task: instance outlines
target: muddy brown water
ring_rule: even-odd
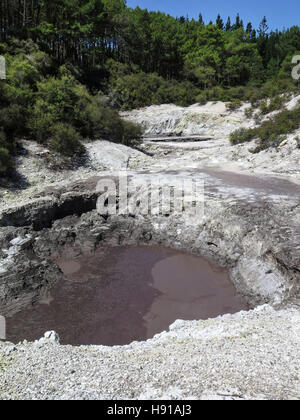
[[[272,176],[260,175],[250,175],[239,172],[228,171],[217,168],[187,168],[183,171],[191,177],[198,177],[202,174],[210,176],[210,182],[207,182],[206,188],[222,185],[224,187],[234,187],[242,190],[245,188],[262,193],[266,196],[273,195],[299,197],[300,195],[300,184],[297,183],[285,178]],[[164,174],[178,176],[182,176],[183,172],[182,170],[166,170],[162,172],[139,171],[140,174],[148,175],[155,175]]]
[[[17,342],[26,339],[31,341],[42,337],[45,331],[54,330],[60,335],[62,344],[82,345],[87,344],[122,345],[151,338],[156,334],[165,330],[177,319],[192,320],[206,319],[227,313],[232,313],[248,309],[247,304],[238,296],[226,270],[208,260],[182,252],[158,246],[128,246],[97,250],[94,254],[76,256],[73,252],[68,252],[57,261],[65,275],[65,279],[61,281],[36,304],[7,319],[7,340]]]

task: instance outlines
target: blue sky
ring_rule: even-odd
[[[217,14],[220,13],[225,22],[228,16],[234,18],[238,12],[245,22],[251,21],[257,28],[264,15],[266,15],[270,29],[280,29],[287,28],[293,25],[300,25],[300,0],[251,0],[247,1],[239,0],[207,0],[202,2],[198,0],[187,0],[183,1],[165,0],[127,0],[128,7],[135,7],[146,8],[149,10],[158,10],[176,16],[186,16],[198,18],[200,11],[207,23],[211,20],[215,21]]]

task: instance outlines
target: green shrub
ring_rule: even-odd
[[[231,111],[237,110],[237,109],[241,107],[241,101],[237,99],[235,99],[233,100],[227,104],[227,108]]]
[[[57,118],[55,110],[55,106],[49,104],[42,99],[38,99],[34,106],[31,116],[27,124],[33,138],[40,143],[46,143],[50,136],[51,136],[52,130],[53,125],[59,121],[59,118]]]
[[[122,143],[126,145],[134,145],[140,142],[143,132],[141,126],[129,121],[122,121],[123,126]]]
[[[8,149],[1,147],[0,148],[0,176],[5,174],[10,170],[12,169],[13,165],[13,161]]]
[[[294,131],[300,127],[300,105],[296,109],[289,111],[285,110],[276,115],[271,119],[262,123],[260,127],[253,129],[240,129],[235,131],[230,134],[230,140],[232,144],[236,144],[246,142],[256,138],[260,139],[260,144],[257,150],[258,151],[272,147],[277,147],[282,141],[284,136]]]
[[[274,111],[282,109],[285,101],[285,97],[284,96],[276,95],[275,97],[271,98],[269,105],[268,104],[266,100],[261,101],[259,108],[263,115],[265,115]]]
[[[13,141],[9,141],[9,139],[3,129],[0,128],[0,176],[6,175],[13,167],[13,160],[12,155],[15,149],[15,142]]]
[[[87,137],[91,139],[96,139],[103,138],[114,141],[121,141],[122,135],[122,121],[119,116],[117,111],[103,104],[99,98],[91,98],[84,104],[80,101],[75,110],[75,125],[83,137]]]
[[[26,88],[34,89],[39,79],[40,81],[40,75],[37,69],[31,64],[29,59],[26,55],[22,53],[14,56],[6,55],[7,67],[7,82],[14,86],[21,88],[28,87]]]
[[[208,101],[217,101],[230,102],[241,101],[250,102],[253,108],[261,106],[264,113],[268,113],[282,108],[283,104],[287,99],[288,94],[292,92],[297,92],[297,90],[293,84],[289,84],[282,80],[274,80],[271,82],[267,82],[259,88],[252,86],[223,87],[219,86],[215,86],[211,88],[203,90],[195,96],[196,102],[205,103]],[[270,105],[267,104],[267,98],[271,98]]]
[[[138,73],[126,74],[113,81],[113,89],[111,93],[111,98],[116,106],[122,109],[131,109],[140,108],[154,104],[173,103],[182,106],[187,106],[196,102],[196,97],[200,91],[189,81],[180,82],[173,80],[166,80],[154,73],[147,74],[142,72]]]
[[[253,115],[254,109],[252,107],[248,107],[250,108],[245,109],[244,113],[247,118],[251,118]]]
[[[0,147],[4,146],[5,145],[6,145],[7,140],[6,135],[3,129],[0,129]]]
[[[81,154],[84,152],[84,148],[81,142],[81,137],[79,133],[75,129],[75,128],[68,124],[62,123],[58,123],[51,127],[52,134],[49,140],[49,147],[53,152],[61,154],[65,156],[72,156]]]
[[[284,105],[286,98],[282,95],[276,95],[275,97],[271,98],[271,100],[269,106],[269,112],[273,112],[273,111],[282,109]]]
[[[196,99],[196,102],[202,105],[206,104],[208,100],[207,97],[206,93],[204,91],[202,92],[196,96],[195,101]]]
[[[0,114],[0,126],[5,132],[7,136],[11,138],[20,137],[24,137],[26,134],[26,111],[24,111],[23,107],[17,104],[12,104],[9,106],[1,109]]]
[[[265,100],[261,101],[261,102],[259,106],[259,110],[260,110],[263,115],[264,113],[264,115],[268,113],[268,105],[266,100]]]
[[[140,73],[138,74],[133,74],[127,75],[120,77],[114,82],[113,89],[113,94],[116,105],[122,109],[130,109],[139,108],[150,105],[154,103],[154,94],[159,88],[164,79],[155,74],[148,75],[144,73]]]
[[[0,128],[0,147],[2,147],[6,149],[12,154],[15,152],[16,145],[15,141],[8,136],[3,129]]]
[[[46,76],[50,72],[54,72],[54,66],[52,58],[47,54],[46,53],[39,50],[35,51],[31,51],[29,56],[28,57],[30,64],[38,71],[39,75]]]
[[[29,120],[29,127],[31,127],[31,134],[37,141],[44,142],[49,138],[49,127],[58,122],[63,122],[71,124],[74,118],[74,108],[78,99],[76,92],[76,87],[77,83],[73,77],[63,76],[60,78],[51,77],[43,80],[37,84],[38,91],[36,95],[36,100],[33,106],[30,119]]]
[[[143,133],[141,126],[121,119],[117,111],[107,106],[97,97],[92,97],[86,104],[81,107],[81,111],[76,114],[76,126],[78,130],[83,137],[87,137],[91,139],[98,139],[102,138],[116,142],[118,142],[129,145],[133,144],[140,140]]]
[[[179,82],[172,80],[168,81],[164,81],[155,94],[153,98],[154,103],[160,104],[163,103],[173,103],[179,106],[187,106],[191,105],[196,102],[196,98],[198,94],[199,90],[189,81]]]
[[[242,128],[235,131],[230,134],[230,143],[234,145],[251,141],[254,137],[255,139],[256,130]]]
[[[117,142],[121,142],[130,143],[130,135],[134,134],[134,129],[130,126],[131,134],[127,133],[130,127],[122,121],[117,111],[104,104],[100,97],[91,95],[84,86],[78,83],[65,67],[60,68],[60,78],[51,77],[38,83],[38,90],[36,100],[32,108],[31,116],[28,122],[28,127],[31,131],[31,135],[39,142],[46,143],[51,136],[51,143],[57,153],[60,149],[62,154],[68,154],[63,146],[61,146],[61,141],[57,141],[57,130],[57,126],[61,132],[62,127],[74,127],[74,130],[83,137],[92,139],[103,138]],[[71,144],[70,153],[72,153],[73,148]],[[56,130],[53,134],[53,127],[56,127]],[[135,132],[140,132],[139,130],[135,127]],[[132,137],[141,137],[136,134]]]

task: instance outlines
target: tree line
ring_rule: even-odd
[[[20,138],[28,138],[47,145],[53,153],[73,158],[74,154],[83,155],[82,139],[104,138],[113,141],[129,144],[139,141],[142,134],[141,128],[120,119],[117,110],[137,108],[154,104],[171,103],[186,106],[196,102],[203,103],[209,100],[230,102],[229,109],[239,107],[241,101],[250,101],[254,109],[260,105],[265,111],[270,108],[279,109],[282,102],[282,93],[295,91],[300,88],[291,76],[292,57],[300,52],[300,27],[294,26],[283,31],[269,31],[267,19],[263,18],[258,28],[254,28],[251,22],[245,23],[238,14],[234,21],[217,16],[215,22],[204,22],[202,14],[196,20],[183,17],[173,17],[164,13],[128,8],[124,0],[0,0],[0,54],[6,58],[7,80],[0,80],[0,178],[13,168],[13,157],[17,150]],[[266,98],[272,98],[269,106]]]
[[[269,79],[278,75],[286,58],[300,49],[300,28],[296,26],[283,31],[269,31],[266,18],[263,18],[259,28],[255,29],[251,22],[244,23],[242,18],[238,15],[233,23],[230,18],[224,21],[219,14],[214,22],[210,21],[206,25],[200,13],[199,19],[177,18],[162,13],[143,10],[138,7],[134,9],[128,8],[123,0],[0,0],[0,36],[3,43],[13,36],[19,39],[31,39],[60,63],[68,61],[86,70],[105,76],[105,63],[110,59],[132,67],[132,71],[139,70],[146,73],[156,73],[165,79],[188,80],[203,89],[216,85],[229,86],[244,85],[248,83],[259,85]]]

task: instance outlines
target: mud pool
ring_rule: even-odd
[[[227,270],[206,259],[160,246],[125,246],[99,249],[91,254],[84,254],[74,248],[66,250],[56,261],[64,274],[64,278],[52,289],[44,293],[42,298],[36,303],[7,319],[7,340],[16,343],[25,339],[29,341],[39,339],[46,331],[55,330],[60,336],[62,344],[81,345],[90,344],[101,345],[123,345],[152,338],[156,334],[165,330],[177,319],[190,320],[214,318],[219,315],[248,309],[246,302],[237,295],[234,287],[230,280]]]

